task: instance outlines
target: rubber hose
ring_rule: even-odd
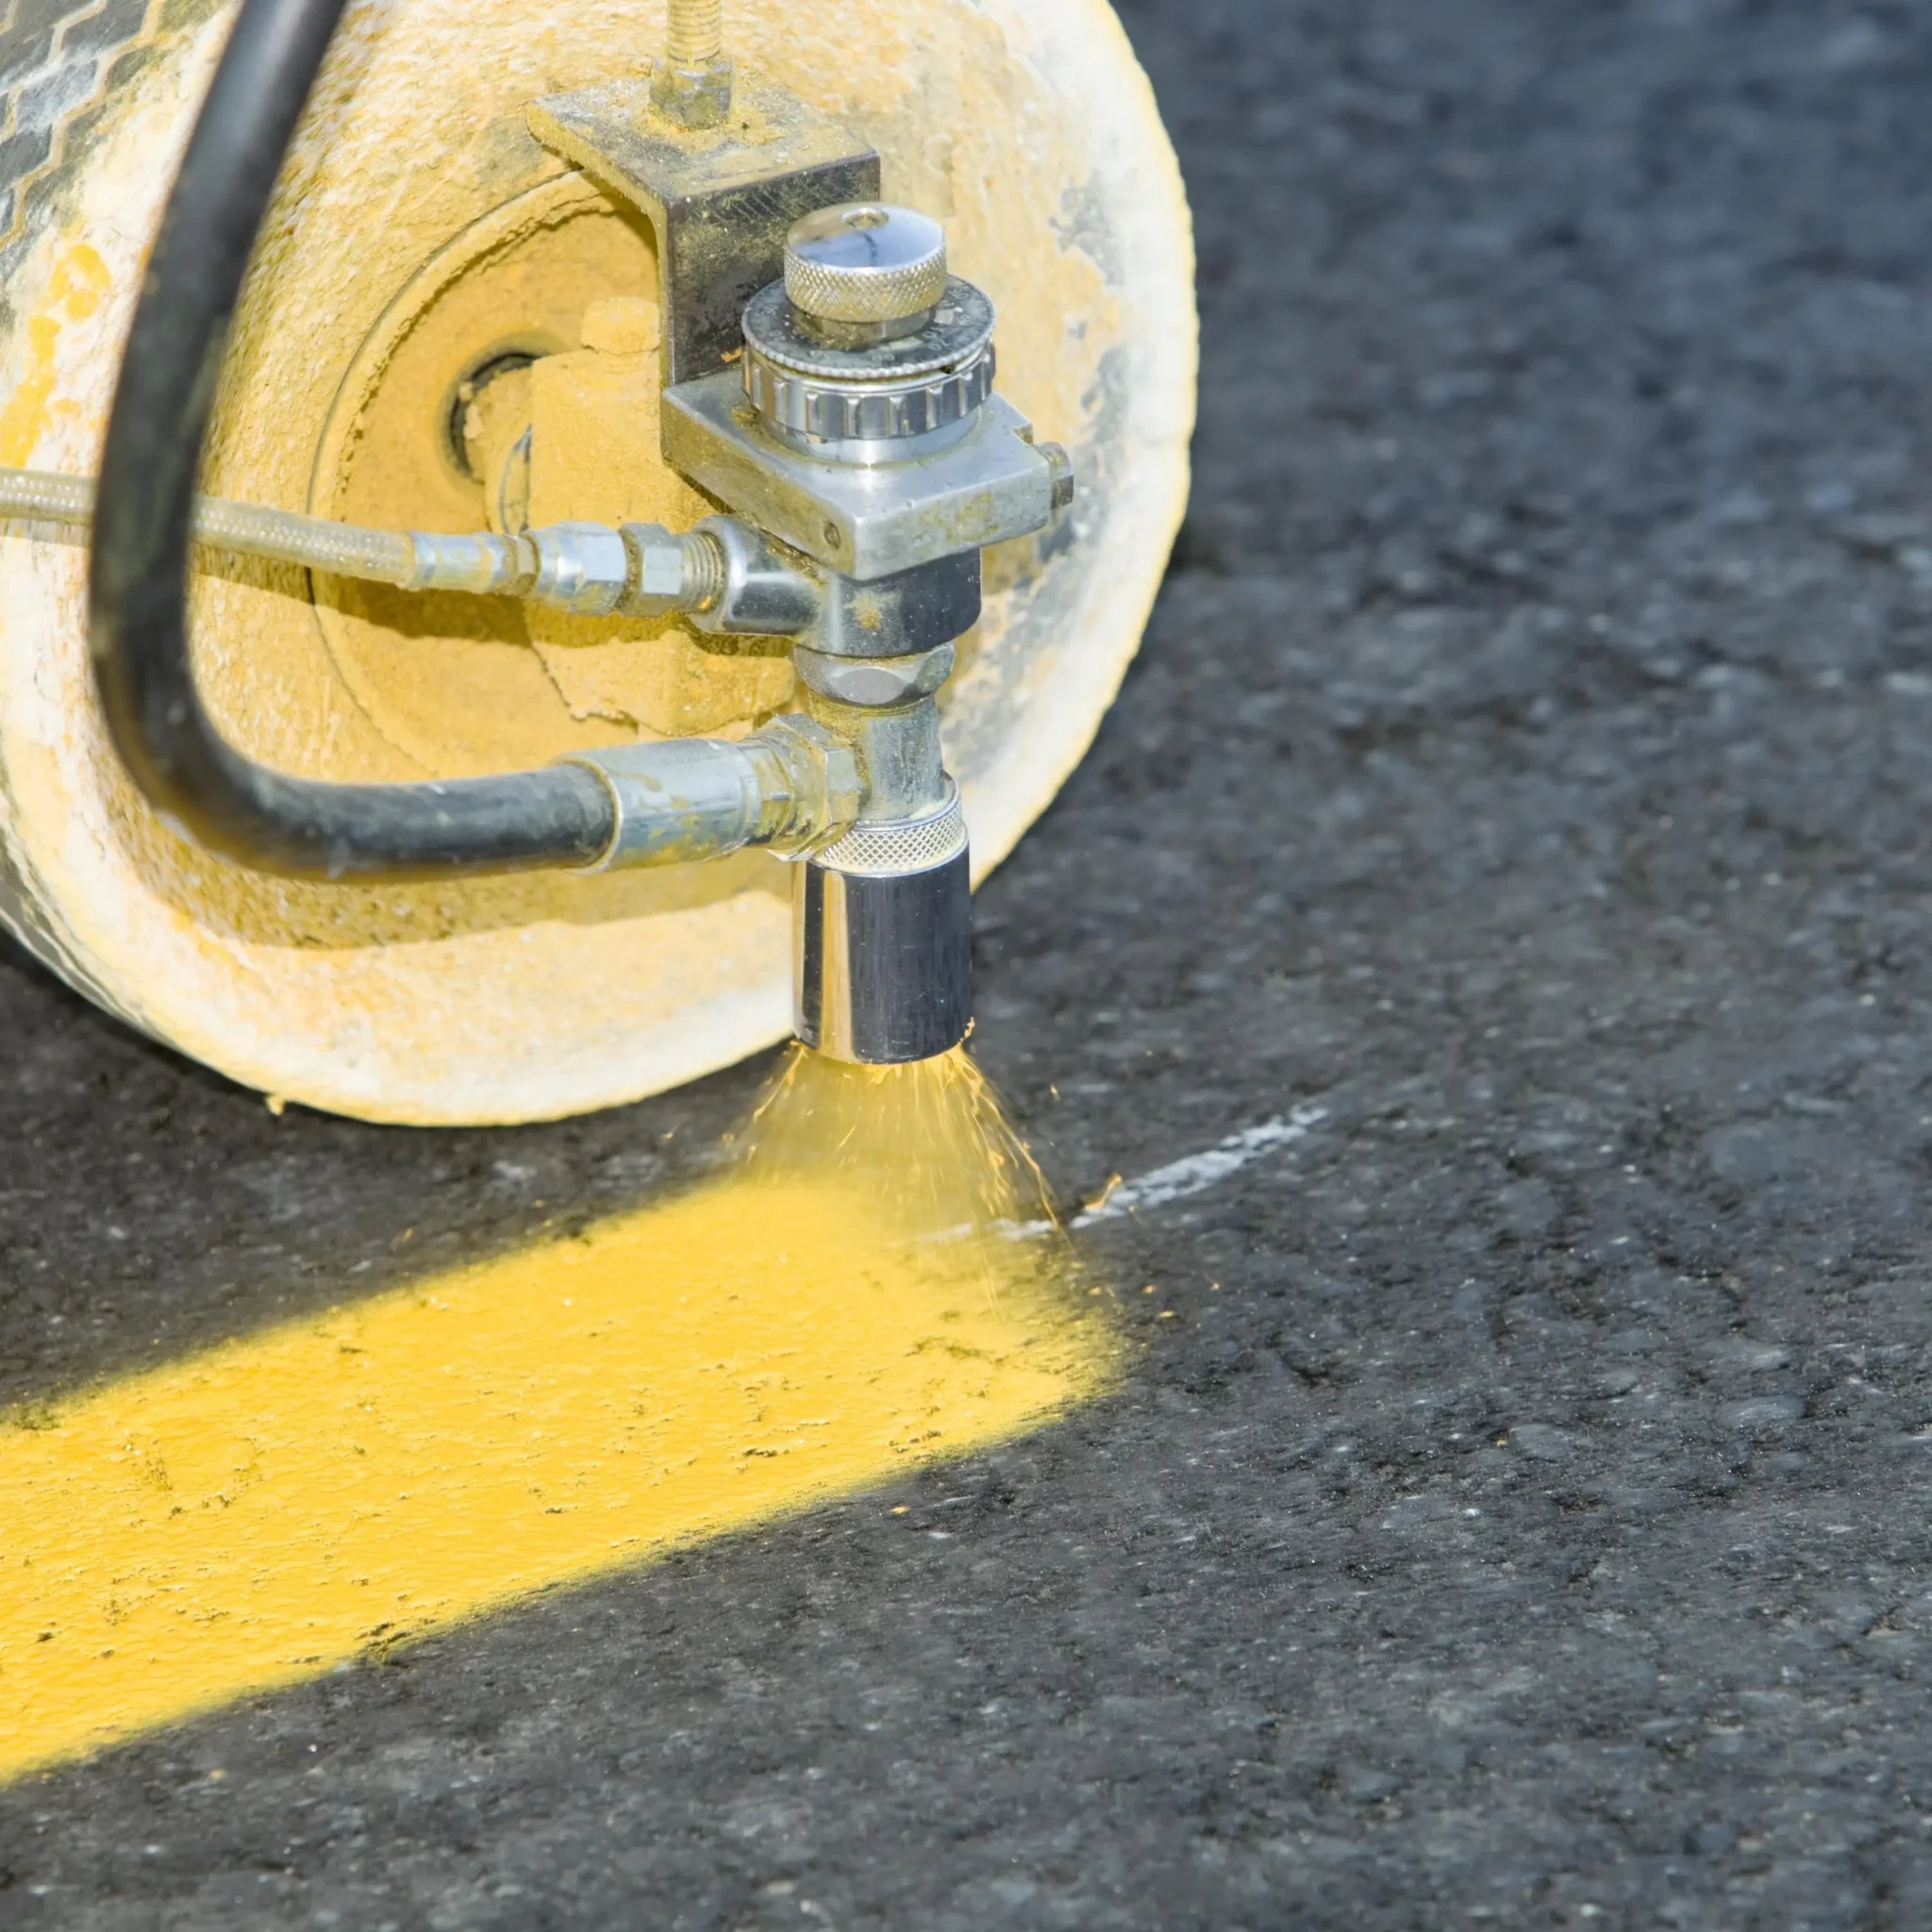
[[[330,784],[294,777],[256,763],[226,741],[209,718],[193,680],[185,616],[197,474],[230,325],[261,217],[345,0],[243,0],[165,210],[131,328],[105,441],[91,559],[91,641],[98,688],[113,742],[138,787],[164,817],[204,845],[255,868],[289,876],[403,879],[591,864],[610,846],[616,828],[608,791],[591,773],[575,764],[491,778],[404,785]]]

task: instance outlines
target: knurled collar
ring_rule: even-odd
[[[823,321],[853,324],[882,324],[923,315],[943,300],[949,284],[945,233],[940,223],[915,210],[880,204],[850,204],[819,210],[795,223],[788,237],[784,260],[786,291],[795,307]]]
[[[812,862],[828,871],[874,876],[902,876],[924,872],[953,860],[968,849],[968,831],[957,789],[948,778],[948,797],[941,808],[916,820],[851,825],[834,843],[811,855]]]
[[[746,395],[767,423],[783,433],[831,443],[895,441],[941,431],[970,417],[991,394],[995,372],[992,304],[972,285],[954,277],[931,325],[915,336],[861,349],[838,349],[814,341],[798,326],[783,284],[775,284],[757,295],[744,312]]]

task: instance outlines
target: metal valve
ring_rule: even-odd
[[[778,138],[760,146],[760,208],[792,206],[781,227],[747,220],[742,155],[728,151],[714,172],[685,143],[641,133],[640,103],[623,89],[607,88],[540,102],[529,118],[536,135],[658,222],[667,346],[661,416],[665,458],[817,591],[815,610],[794,638],[804,715],[855,757],[861,785],[857,817],[840,837],[800,854],[794,896],[795,1026],[801,1040],[837,1057],[878,1064],[930,1057],[958,1043],[971,1020],[970,852],[958,789],[943,765],[939,698],[960,639],[980,618],[982,550],[1046,528],[1072,499],[1073,465],[1063,449],[1036,446],[1029,425],[995,392],[995,307],[983,291],[951,273],[944,228],[929,216],[881,198],[877,157],[858,148],[838,152],[836,132],[774,88],[758,96]],[[728,285],[740,291],[730,338],[717,330],[709,294]]]

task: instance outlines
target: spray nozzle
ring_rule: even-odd
[[[918,819],[856,824],[833,845],[801,864],[794,889],[794,999],[796,1034],[806,1044],[837,1059],[866,1065],[891,1065],[929,1059],[951,1050],[964,1039],[972,1019],[972,921],[967,828],[955,793],[939,810]]]

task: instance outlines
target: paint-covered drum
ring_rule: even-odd
[[[87,654],[84,549],[14,525],[0,542],[0,914],[60,975],[132,1024],[266,1093],[362,1117],[428,1124],[552,1118],[639,1097],[725,1064],[783,1036],[790,1019],[790,870],[763,854],[669,873],[373,887],[279,881],[211,858],[155,817],[119,772],[97,713]],[[414,528],[478,528],[486,505],[470,456],[517,423],[476,415],[478,372],[519,365],[507,395],[546,428],[530,446],[529,514],[692,522],[710,508],[657,458],[654,247],[648,227],[541,148],[524,124],[532,97],[635,71],[664,27],[659,0],[556,8],[532,0],[378,0],[347,12],[266,227],[226,366],[204,487],[254,502]],[[1145,78],[1102,0],[738,0],[725,10],[732,51],[877,145],[890,195],[943,220],[955,265],[998,304],[1001,391],[1077,459],[1079,504],[1054,533],[989,554],[989,603],[946,697],[946,739],[980,874],[1006,856],[1083,754],[1137,644],[1184,504],[1196,361],[1189,224],[1181,184]],[[197,672],[222,727],[257,758],[316,778],[404,780],[525,768],[576,748],[747,728],[791,702],[785,660],[711,656],[679,626],[544,617],[506,602],[413,597],[266,564],[205,558],[193,608]],[[203,0],[18,0],[0,34],[10,131],[0,144],[0,464],[92,472],[145,246],[232,11]]]

